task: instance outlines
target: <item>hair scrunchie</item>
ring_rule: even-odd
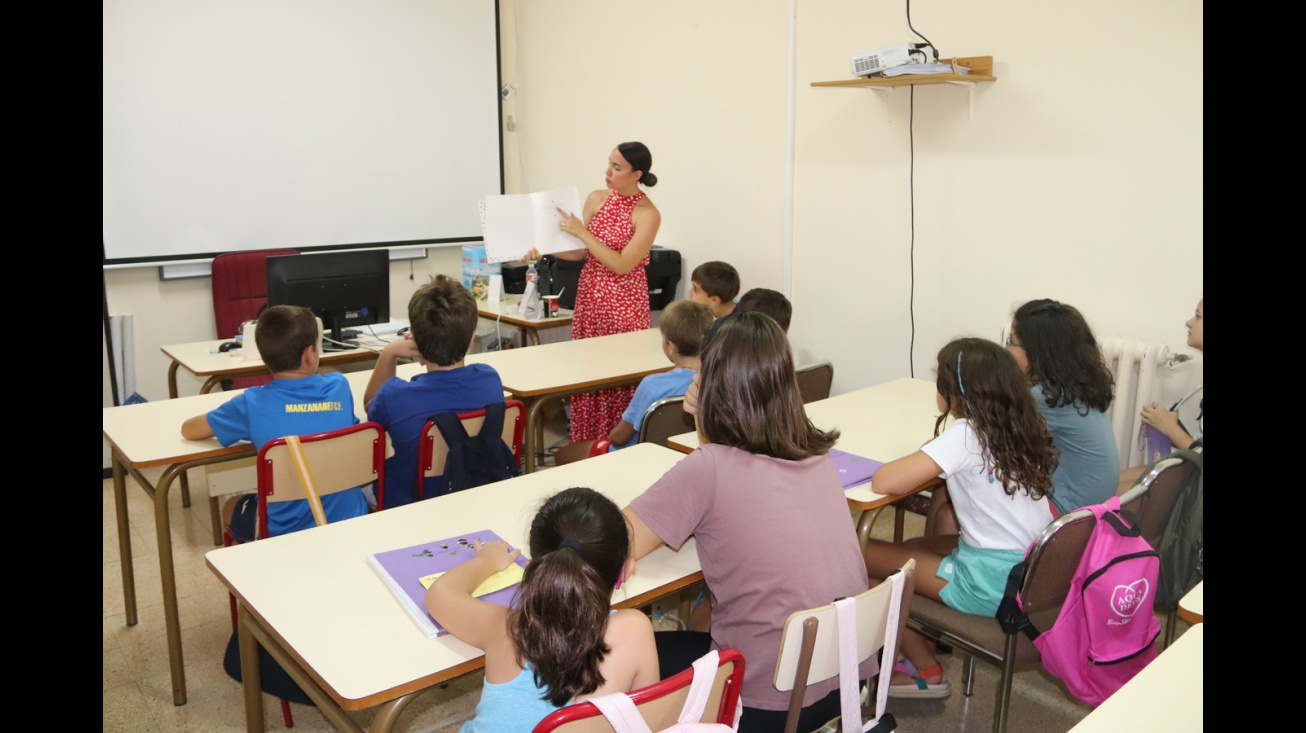
[[[582,547],[579,541],[569,538],[562,540],[559,544],[558,549],[566,548],[570,548],[578,552],[578,553],[582,551]]]

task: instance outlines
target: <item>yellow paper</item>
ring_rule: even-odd
[[[521,582],[523,575],[523,568],[514,562],[505,569],[490,576],[475,589],[472,595],[477,598],[514,585]],[[433,582],[445,572],[443,572],[421,577],[419,580],[425,589],[429,589]]]

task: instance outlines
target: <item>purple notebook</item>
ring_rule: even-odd
[[[487,542],[503,538],[487,529],[454,537],[369,555],[366,560],[429,639],[449,633],[436,622],[426,609],[424,601],[426,590],[419,578],[452,569],[476,555],[472,547],[477,538]],[[514,585],[480,597],[480,600],[511,606],[518,586]],[[528,559],[520,554],[515,563],[524,569]]]
[[[1151,429],[1148,425],[1143,424],[1140,431],[1140,448],[1146,449],[1145,462],[1154,463],[1167,456],[1173,451],[1174,445],[1166,435],[1158,430]]]
[[[829,453],[840,475],[843,487],[847,489],[869,481],[883,463],[878,461],[860,456],[836,449],[831,449]]]

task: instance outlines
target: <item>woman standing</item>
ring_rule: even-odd
[[[642,142],[619,143],[609,156],[605,179],[606,188],[591,192],[583,207],[584,222],[570,212],[558,211],[562,215],[561,230],[578,238],[586,249],[556,253],[562,259],[585,260],[578,283],[574,312],[572,339],[582,339],[651,328],[646,265],[660,222],[660,213],[639,186],[656,186],[657,178],[651,171],[651,153]],[[634,395],[635,385],[572,396],[569,441],[573,443],[606,437],[619,420]]]

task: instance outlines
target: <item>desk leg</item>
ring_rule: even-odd
[[[905,522],[906,508],[899,505],[895,505],[894,532],[894,544],[903,544],[905,528]]]
[[[252,733],[262,733],[264,729],[264,715],[259,664],[259,646],[250,628],[253,621],[243,603],[238,603],[238,640],[241,663],[242,684],[244,697],[247,732]]]
[[[123,459],[116,450],[111,450],[111,461],[115,507],[120,553],[120,561],[122,577],[126,623],[129,627],[138,623],[134,581],[134,573],[127,506],[125,479],[125,471]]]
[[[155,516],[161,578],[174,700],[176,706],[186,705],[187,700],[174,563],[171,543],[168,498],[169,488],[179,473],[184,476],[186,467],[183,463],[169,467],[163,474],[154,492]]]
[[[541,344],[541,338],[537,329],[533,328],[525,328],[523,330],[524,334],[528,334],[532,345],[537,346]]]
[[[540,447],[542,432],[539,414],[543,400],[539,398],[521,398],[527,403],[526,422],[524,429],[524,450],[523,473],[527,474],[535,472],[536,467],[536,454]]]
[[[393,728],[399,717],[409,704],[416,698],[419,693],[410,693],[378,707],[376,714],[369,729],[370,733],[389,733]]]
[[[215,375],[208,378],[201,387],[199,393],[202,394],[206,394],[212,391],[214,387],[220,385],[224,378],[224,377]]]
[[[169,394],[171,399],[178,398],[177,373],[181,362],[174,360],[169,368],[168,375]]]

